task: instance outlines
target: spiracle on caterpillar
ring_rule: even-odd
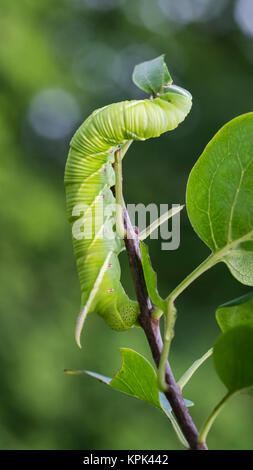
[[[95,312],[101,316],[110,327],[118,331],[127,330],[136,324],[139,312],[139,307],[137,302],[130,299],[126,293],[120,281],[120,267],[118,256],[124,245],[124,229],[122,215],[117,199],[112,190],[115,185],[120,184],[120,168],[117,176],[117,164],[121,165],[121,159],[132,141],[141,141],[159,136],[163,133],[175,129],[185,118],[190,111],[192,99],[190,93],[180,87],[173,85],[167,70],[163,67],[159,91],[152,89],[151,99],[125,101],[108,105],[94,111],[83,123],[75,133],[70,143],[70,148],[66,164],[64,181],[66,189],[67,212],[72,228],[81,215],[81,206],[85,207],[82,219],[84,230],[83,237],[73,237],[73,245],[81,287],[81,312],[78,318],[76,329],[76,342],[81,348],[80,337],[83,325],[88,313]],[[151,74],[148,81],[154,81]],[[110,237],[104,235],[110,233]]]

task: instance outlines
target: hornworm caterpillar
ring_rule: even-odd
[[[120,281],[120,267],[118,256],[123,247],[123,240],[117,235],[115,227],[115,211],[111,208],[115,198],[111,189],[115,183],[115,173],[114,169],[115,153],[120,147],[133,140],[144,140],[154,137],[177,127],[184,119],[191,109],[191,95],[182,88],[171,85],[162,89],[160,94],[152,99],[132,100],[112,104],[96,110],[87,118],[77,131],[71,141],[69,154],[66,165],[64,182],[66,186],[67,212],[70,223],[74,224],[80,215],[82,204],[85,208],[82,218],[84,226],[84,237],[80,239],[73,237],[73,245],[81,287],[81,313],[78,318],[76,330],[76,339],[79,346],[82,327],[88,312],[95,312],[102,316],[110,327],[116,330],[125,330],[133,326],[136,322],[139,311],[138,304],[127,296]],[[110,233],[110,237],[103,236],[105,232]],[[90,234],[88,238],[85,227]],[[94,218],[98,223],[94,224]]]

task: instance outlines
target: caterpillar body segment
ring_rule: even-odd
[[[191,95],[180,87],[170,86],[166,92],[152,100],[145,99],[141,100],[126,101],[109,105],[94,111],[78,129],[71,141],[69,154],[66,165],[64,182],[66,187],[67,211],[69,220],[72,226],[74,252],[81,286],[81,313],[78,318],[76,330],[76,339],[79,346],[82,327],[88,313],[95,312],[102,316],[110,327],[116,330],[125,330],[133,326],[136,322],[139,312],[138,304],[127,296],[120,282],[120,268],[118,256],[123,247],[123,241],[117,235],[115,225],[115,198],[110,188],[115,185],[115,174],[113,166],[116,151],[129,140],[145,140],[159,135],[175,128],[182,122],[191,109]],[[82,224],[84,232],[80,234],[78,230]]]

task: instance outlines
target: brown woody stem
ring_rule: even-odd
[[[124,210],[124,221],[126,232],[125,245],[128,256],[135,287],[137,297],[140,307],[139,321],[144,331],[150,347],[156,365],[158,368],[163,346],[160,330],[159,319],[152,317],[152,313],[153,307],[148,294],[143,272],[139,242],[138,237],[132,225],[128,214],[126,208]],[[183,434],[187,441],[191,450],[207,450],[206,444],[198,442],[199,433],[194,423],[183,398],[181,390],[177,384],[167,360],[165,377],[168,385],[168,389],[165,394],[171,406],[175,416]]]

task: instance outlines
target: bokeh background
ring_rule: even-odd
[[[1,160],[0,183],[1,262],[0,277],[0,360],[1,382],[0,419],[0,449],[176,449],[180,447],[166,419],[148,405],[113,391],[85,376],[65,376],[63,368],[90,369],[111,377],[120,366],[120,346],[131,347],[152,360],[141,328],[122,333],[114,333],[97,315],[91,315],[86,322],[82,351],[74,343],[74,328],[80,300],[79,284],[72,249],[70,229],[66,219],[63,177],[69,141],[75,129],[93,109],[115,101],[144,96],[130,81],[134,64],[164,54],[175,83],[189,89],[193,95],[193,109],[186,122],[173,132],[152,141],[133,145],[124,163],[124,188],[126,201],[133,203],[184,203],[187,178],[194,163],[213,134],[227,121],[238,115],[252,110],[253,44],[253,4],[252,0],[76,0],[0,0],[0,144]],[[207,273],[182,295],[177,304],[179,312],[171,355],[171,362],[177,378],[197,358],[211,346],[219,333],[214,314],[217,305],[249,291],[231,277],[225,266],[221,265]],[[184,210],[181,217],[181,247],[175,252],[162,252],[159,240],[148,242],[162,293],[166,294],[208,254],[208,250],[193,231]],[[252,449],[253,417],[252,400],[243,396],[232,401],[222,412],[209,436],[208,445],[213,449]],[[192,414],[199,427],[225,391],[217,378],[210,358],[185,389],[185,396],[195,402]],[[122,255],[123,279],[129,293],[133,293],[126,257]]]

